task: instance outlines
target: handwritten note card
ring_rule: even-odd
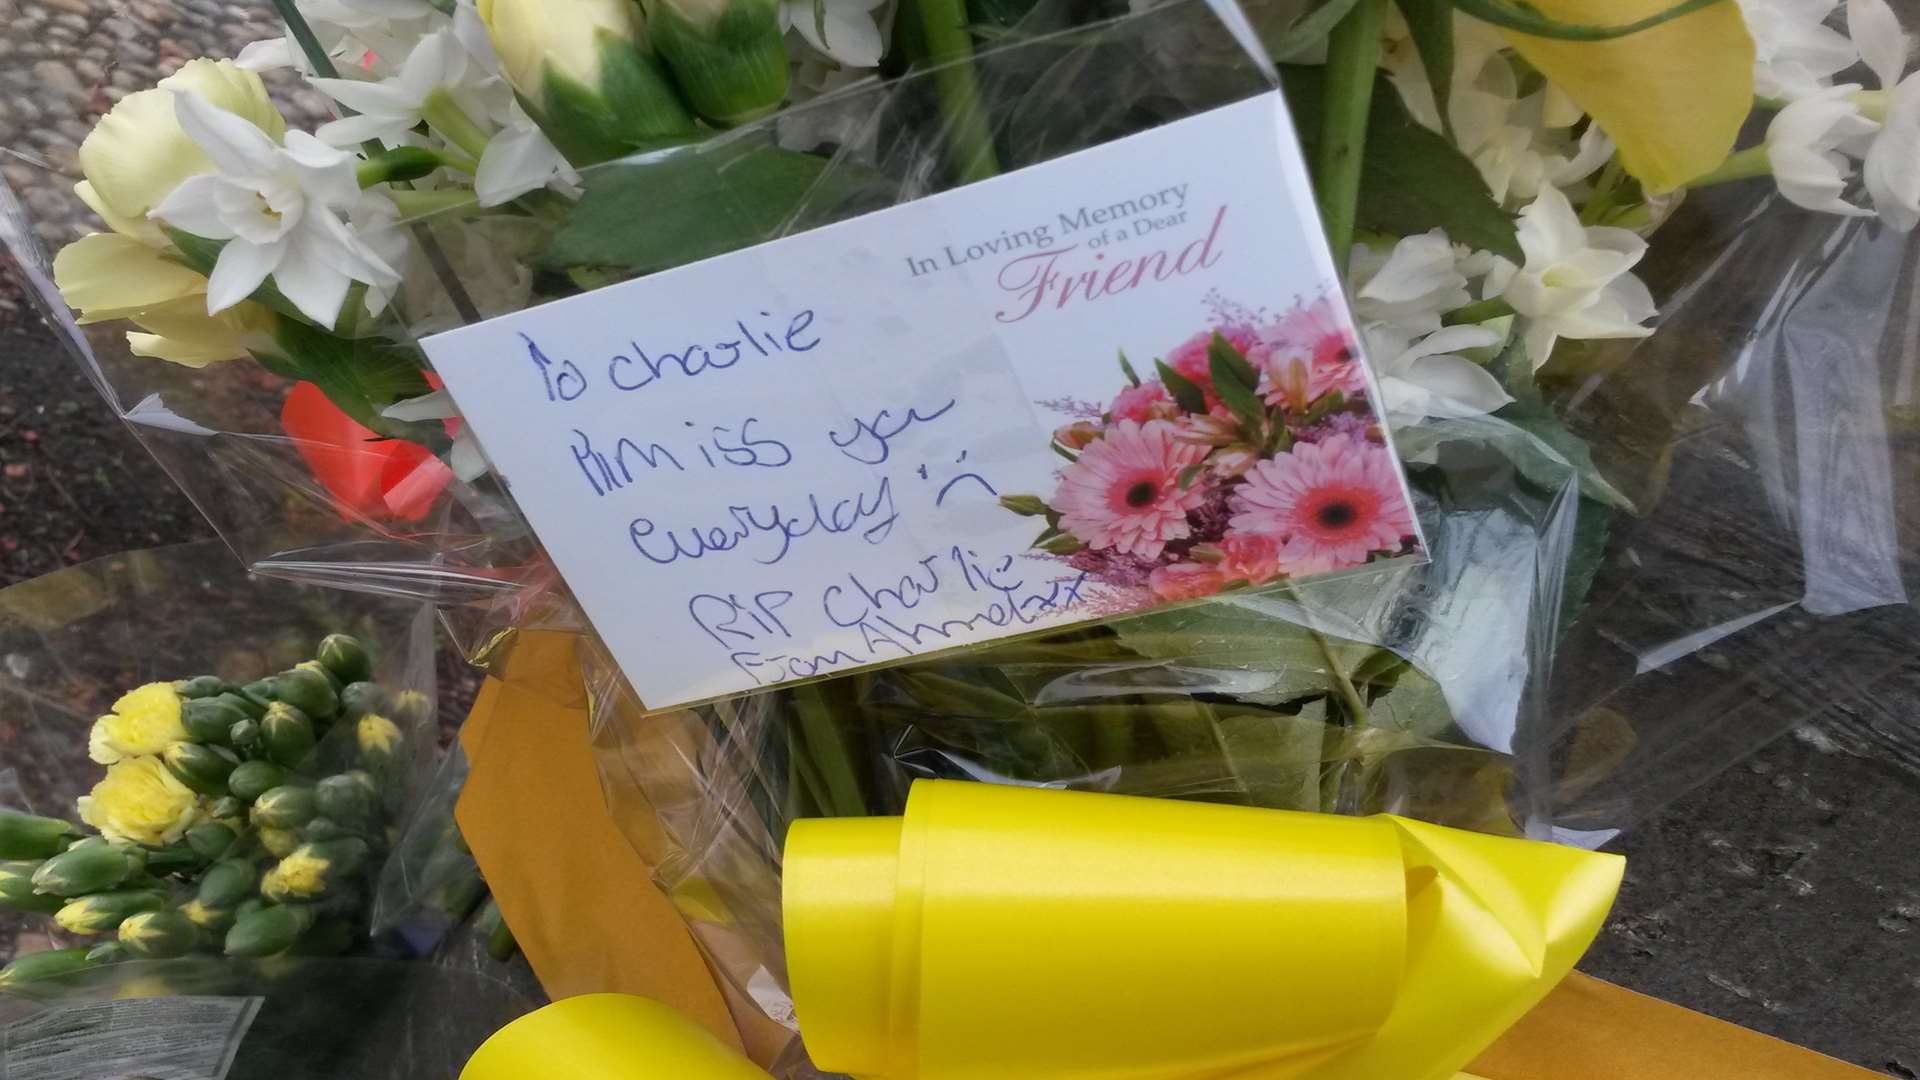
[[[440,335],[424,344],[479,439],[646,705],[659,709],[1231,590],[1338,571],[1419,552],[1418,530],[1324,241],[1285,106],[1270,94],[941,195]]]

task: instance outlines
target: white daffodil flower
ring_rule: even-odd
[[[1904,74],[1912,42],[1886,0],[1847,0],[1848,32],[1854,49],[1874,74],[1880,88],[1866,91],[1858,84],[1843,84],[1808,95],[1782,109],[1769,126],[1764,152],[1783,197],[1811,210],[1851,216],[1875,214],[1896,230],[1909,231],[1920,224],[1920,73]],[[1863,178],[1872,211],[1843,197],[1853,175],[1854,158],[1864,162]]]
[[[422,396],[399,402],[382,411],[382,417],[403,422],[439,421],[463,419],[448,392],[443,388]],[[460,481],[470,482],[485,474],[491,467],[477,440],[472,435],[471,426],[463,421],[459,426],[446,460],[449,467]]]
[[[1826,23],[1842,0],[1738,0],[1756,48],[1755,93],[1762,97],[1791,103],[1829,88],[1832,78],[1860,60],[1860,53],[1846,35]]]
[[[340,216],[361,200],[354,157],[300,131],[288,132],[284,147],[248,121],[206,103],[194,94],[176,94],[177,120],[213,163],[217,172],[187,178],[149,215],[195,236],[226,241],[207,284],[207,313],[216,315],[250,297],[269,277],[296,308],[315,323],[330,327],[336,322],[352,281],[387,289],[398,283],[400,275],[355,234]]]
[[[1514,400],[1487,368],[1460,354],[1468,350],[1499,345],[1504,335],[1486,326],[1455,326],[1420,335],[1386,323],[1369,323],[1362,328],[1390,418],[1398,423],[1414,422],[1424,417],[1457,418],[1486,415]]]
[[[395,76],[375,82],[343,78],[309,78],[309,84],[355,113],[323,124],[315,133],[322,141],[337,147],[351,147],[372,139],[386,143],[400,140],[423,122],[423,111],[434,96],[458,88],[468,70],[468,49],[449,29],[427,35],[408,55]]]
[[[1765,151],[1776,183],[1782,195],[1792,203],[1816,211],[1851,216],[1870,216],[1872,211],[1849,202],[1843,197],[1853,172],[1852,160],[1841,149],[1858,147],[1872,139],[1882,126],[1863,116],[1853,98],[1862,89],[1856,84],[1843,84],[1809,94],[1783,108],[1769,124]]]
[[[429,0],[298,0],[298,7],[325,51],[334,59],[381,76],[402,61],[413,43],[445,19]],[[241,67],[255,71],[293,68],[311,75],[311,66],[297,43],[290,36],[254,41],[243,48],[234,61]]]
[[[810,47],[846,68],[868,69],[877,66],[884,54],[885,46],[879,18],[875,13],[885,6],[888,0],[783,0],[779,12],[781,29],[797,31]]]
[[[1443,314],[1471,303],[1467,276],[1460,267],[1462,252],[1437,228],[1429,232],[1400,239],[1390,251],[1381,255],[1365,244],[1356,244],[1350,260],[1349,280],[1354,284],[1353,309],[1360,321],[1384,324],[1416,335],[1441,329]]]
[[[1502,297],[1526,320],[1525,340],[1533,367],[1543,366],[1560,336],[1578,339],[1641,338],[1653,333],[1644,323],[1658,312],[1649,290],[1631,271],[1648,250],[1646,241],[1627,229],[1583,226],[1565,194],[1549,186],[1521,214],[1517,235],[1527,261],[1521,267],[1499,258],[1487,280],[1488,295]]]
[[[581,178],[537,124],[514,102],[511,106],[508,124],[493,136],[479,162],[474,186],[480,205],[486,207],[501,205],[529,192],[554,184],[569,192],[577,190]]]

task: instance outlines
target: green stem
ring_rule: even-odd
[[[421,110],[421,115],[428,125],[475,160],[483,156],[491,137],[442,89],[429,95]]]
[[[457,188],[435,190],[392,190],[387,194],[399,210],[403,218],[408,220],[452,212],[479,209],[477,194],[470,190]]]
[[[906,14],[917,23],[919,52],[932,70],[931,75],[944,119],[955,181],[963,184],[993,177],[1000,172],[977,71],[973,62],[973,44],[969,18],[964,0],[915,0],[906,6]]]
[[[1734,153],[1718,168],[1689,182],[1688,188],[1700,188],[1718,184],[1771,175],[1772,168],[1765,143]]]
[[[1476,324],[1499,318],[1517,314],[1512,305],[1502,298],[1494,298],[1476,302],[1443,315],[1443,323],[1450,326]]]
[[[1329,673],[1333,676],[1336,690],[1346,706],[1353,726],[1366,726],[1368,721],[1368,710],[1349,674],[1340,664],[1329,640],[1319,630],[1308,627],[1309,631],[1326,661]]]
[[[1315,172],[1318,200],[1336,267],[1344,274],[1353,241],[1365,153],[1366,134],[1381,53],[1380,37],[1388,0],[1361,0],[1329,35],[1326,109]]]
[[[827,809],[832,816],[865,816],[869,811],[854,765],[852,753],[827,698],[829,683],[797,687],[791,694],[803,738],[804,752],[815,768],[827,796]]]

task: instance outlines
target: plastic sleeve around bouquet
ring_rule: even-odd
[[[785,930],[799,1024],[814,1061],[824,1068],[892,1080],[957,1080],[974,1077],[1209,1077],[1447,1080],[1559,983],[1598,933],[1620,882],[1623,859],[1546,844],[1486,837],[1390,817],[1356,819],[954,782],[917,783],[902,818],[820,819],[797,823],[788,836],[784,881]]]

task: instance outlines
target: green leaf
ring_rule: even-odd
[[[1310,630],[1266,610],[1251,593],[1246,600],[1224,599],[1131,617],[1109,624],[1124,646],[1141,656],[1193,668],[1232,672],[1244,690],[1235,690],[1234,699],[1251,704],[1281,705],[1331,693],[1336,685],[1327,651],[1349,676],[1376,650],[1372,645],[1328,637],[1324,651]]]
[[[432,389],[423,374],[418,353],[413,348],[381,339],[346,339],[300,321],[282,320],[274,337],[281,352],[268,364],[277,372],[315,383],[338,408],[364,427],[381,434],[433,447],[446,444],[444,432],[436,425],[393,421],[380,414],[392,404],[429,393]]]
[[[1141,385],[1142,381],[1128,359],[1123,349],[1118,352],[1118,361],[1121,369],[1131,386],[1137,387]]]
[[[1259,381],[1259,374],[1240,351],[1220,333],[1216,331],[1209,343],[1209,359],[1215,378],[1219,379],[1218,372],[1223,364],[1233,377],[1249,390],[1257,388]]]
[[[1451,84],[1454,72],[1453,8],[1449,0],[1397,0],[1427,75],[1444,131],[1450,140],[1454,138],[1450,114]]]
[[[1396,672],[1392,686],[1373,699],[1368,706],[1368,722],[1371,726],[1398,730],[1429,738],[1441,736],[1455,725],[1452,714],[1441,688],[1434,680],[1410,664],[1402,664]]]
[[[1509,439],[1502,449],[1526,478],[1550,490],[1563,485],[1565,468],[1570,465],[1577,475],[1582,496],[1618,509],[1638,512],[1633,502],[1607,479],[1597,466],[1588,443],[1569,429],[1547,404],[1533,378],[1524,342],[1517,337],[1490,367],[1515,400],[1493,414],[1537,439],[1566,463],[1555,460],[1536,443]]]
[[[1204,414],[1208,411],[1204,393],[1200,387],[1161,360],[1155,360],[1156,369],[1164,386],[1177,403],[1188,412]]]
[[[1569,23],[1548,17],[1523,0],[1450,0],[1462,11],[1478,19],[1506,29],[1539,37],[1576,41],[1603,41],[1621,38],[1653,28],[1685,15],[1729,0],[1686,0],[1668,9],[1631,23],[1609,26]]]
[[[1205,469],[1205,461],[1194,463],[1183,468],[1178,475],[1178,489],[1184,491],[1189,489],[1194,481],[1198,478]]]
[[[1264,438],[1267,416],[1264,404],[1254,392],[1249,382],[1242,381],[1240,367],[1251,373],[1251,368],[1220,335],[1216,334],[1214,346],[1210,350],[1210,374],[1216,393],[1248,430],[1251,441],[1257,443]]]
[[[1386,86],[1373,94],[1357,218],[1359,228],[1400,236],[1423,233],[1437,227],[1443,229],[1451,240],[1523,263],[1514,220],[1494,200],[1476,166],[1441,135],[1421,126],[1408,114],[1396,90]],[[1286,96],[1296,115],[1320,115],[1325,103],[1324,78],[1317,69],[1289,66],[1281,69]],[[1298,130],[1307,153],[1314,156],[1318,134],[1313,124],[1303,124]]]
[[[750,138],[672,150],[651,158],[602,166],[585,174],[586,193],[541,261],[552,268],[617,267],[639,274],[681,265],[849,217],[892,203],[893,186],[877,173],[847,163],[830,164],[824,157],[782,149],[763,139]]]

